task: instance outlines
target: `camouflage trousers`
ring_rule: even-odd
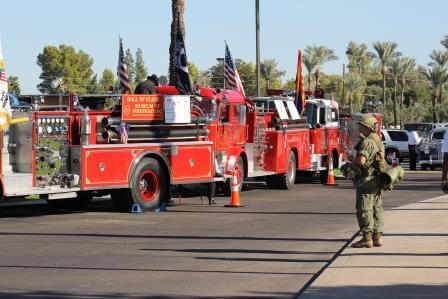
[[[364,189],[360,188],[356,188],[356,210],[357,218],[360,230],[364,233],[383,233],[383,213],[382,196],[377,193],[366,193]]]

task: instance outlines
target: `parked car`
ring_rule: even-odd
[[[381,135],[382,141],[385,147],[386,159],[389,164],[393,163],[392,162],[393,155],[401,160],[404,158],[409,158],[408,139],[407,131],[403,130],[381,129]]]
[[[438,166],[442,166],[443,160],[442,146],[444,135],[446,128],[438,128],[430,131],[428,139],[422,142],[419,152],[419,159],[421,170],[425,170],[429,167],[432,171]]]
[[[407,123],[403,125],[403,129],[409,132],[410,131],[414,130],[418,132],[420,137],[423,138],[428,138],[431,131],[432,130],[442,126],[437,124],[431,123]]]

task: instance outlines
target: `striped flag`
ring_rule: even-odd
[[[245,96],[245,92],[240,78],[229,49],[227,44],[226,43],[225,56],[224,68],[225,72],[225,81],[229,89],[235,90],[239,92],[244,96]]]
[[[119,55],[117,71],[117,76],[119,80],[119,91],[124,94],[130,92],[130,85],[127,66],[126,65],[124,61],[124,53],[123,49],[122,40],[120,36],[119,43]]]
[[[298,56],[298,60],[296,78],[295,84],[296,92],[296,96],[295,100],[297,108],[297,109],[301,114],[305,108],[305,101],[306,99],[304,87],[303,67],[302,56],[302,52],[299,48]]]

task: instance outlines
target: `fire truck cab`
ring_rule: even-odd
[[[327,172],[329,160],[331,159],[333,168],[337,168],[341,165],[342,159],[341,150],[340,127],[338,106],[337,102],[325,99],[310,99],[306,101],[305,114],[307,118],[307,121],[310,126],[310,134],[312,157],[312,170],[319,171],[322,182],[326,182]]]

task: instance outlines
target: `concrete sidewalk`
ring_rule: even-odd
[[[301,299],[318,298],[448,298],[448,196],[439,197],[404,206],[385,212],[385,234],[383,240],[384,246],[370,249],[354,249],[348,246],[341,254],[311,285],[300,297]]]

